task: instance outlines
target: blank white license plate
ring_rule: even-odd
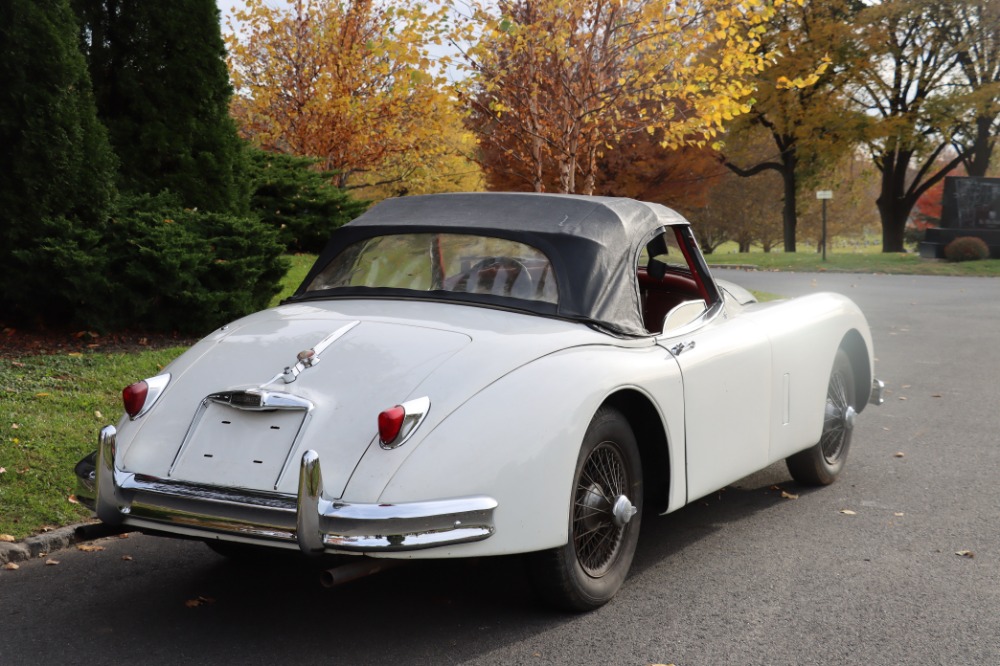
[[[171,478],[188,482],[263,490],[273,490],[305,416],[305,410],[246,411],[215,403],[209,403],[171,474]]]

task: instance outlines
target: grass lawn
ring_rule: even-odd
[[[827,272],[873,273],[957,276],[972,276],[995,277],[1000,276],[1000,259],[962,262],[949,262],[942,260],[922,259],[915,253],[893,253],[845,251],[836,249],[827,252],[827,260],[823,262],[822,255],[811,250],[793,253],[775,252],[766,253],[759,251],[747,253],[728,252],[721,248],[705,258],[711,266],[751,266],[764,270],[808,272]]]
[[[21,538],[49,526],[61,526],[89,517],[89,512],[74,502],[75,480],[73,468],[77,461],[96,447],[98,430],[117,421],[122,413],[121,389],[134,381],[157,374],[162,367],[184,350],[179,347],[133,353],[78,353],[28,356],[0,361],[0,526],[0,534]]]
[[[79,459],[96,448],[96,437],[100,427],[117,421],[122,413],[120,391],[125,385],[155,374],[184,350],[180,347],[127,353],[90,352],[24,356],[0,359],[0,534],[19,539],[50,526],[66,525],[89,517],[89,513],[71,499],[76,485],[72,468]],[[832,251],[826,263],[813,251],[792,254],[756,252],[741,254],[724,249],[706,257],[711,265],[755,266],[764,270],[831,271],[941,275],[1000,276],[1000,260],[957,263],[923,260],[913,254],[900,255],[869,252]],[[273,299],[273,305],[294,292],[316,257],[309,255],[290,256],[291,268],[283,283],[282,292]],[[761,301],[774,295],[760,294]]]
[[[271,300],[271,307],[275,306],[282,300],[293,294],[304,279],[309,270],[316,259],[316,255],[304,254],[286,255],[286,257],[290,262],[290,268],[282,282],[282,290]]]

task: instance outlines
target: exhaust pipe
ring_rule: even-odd
[[[362,561],[341,565],[321,572],[320,581],[323,587],[332,588],[390,569],[403,564],[406,560],[372,558],[365,557]]]

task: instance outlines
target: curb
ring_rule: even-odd
[[[4,542],[0,543],[0,566],[9,563],[14,563],[43,557],[56,551],[68,548],[75,544],[100,538],[121,531],[110,528],[98,522],[90,522],[58,528],[41,534],[31,536],[19,542],[9,543]]]

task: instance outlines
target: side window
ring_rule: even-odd
[[[698,265],[701,256],[687,227],[668,227],[651,239],[640,254],[636,268],[644,324],[650,333],[659,334],[673,328],[678,328],[698,318],[715,299],[705,287],[707,276],[702,265]]]
[[[678,273],[690,274],[691,272],[673,229],[668,229],[656,236],[645,246],[640,254],[639,266],[645,266],[647,270],[651,269],[654,274],[665,268]]]

